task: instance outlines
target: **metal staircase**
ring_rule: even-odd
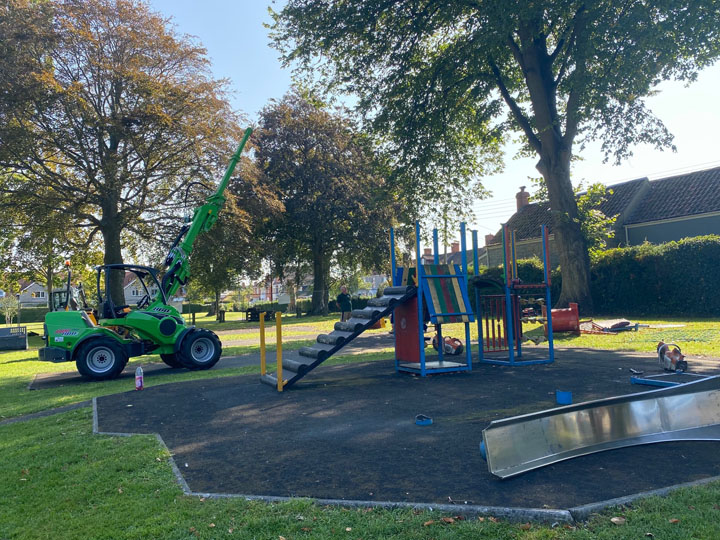
[[[283,388],[290,386],[347,345],[382,318],[387,316],[398,306],[415,296],[417,291],[415,286],[386,287],[381,297],[370,299],[366,308],[352,311],[350,320],[343,322],[336,322],[331,333],[318,335],[316,343],[309,347],[303,347],[297,351],[292,351],[282,358],[283,378]],[[276,374],[267,374],[261,377],[262,382],[276,388],[278,383]]]

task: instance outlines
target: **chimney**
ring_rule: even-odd
[[[493,243],[494,241],[495,235],[491,234],[486,234],[485,237],[485,246],[487,246]]]
[[[525,206],[529,205],[529,193],[525,191],[525,186],[520,186],[520,192],[516,193],[517,206],[517,210],[519,211]]]
[[[460,251],[460,242],[458,241],[454,241],[451,245],[451,253],[459,253]]]
[[[428,264],[432,264],[432,263],[434,259],[432,253],[432,249],[430,248],[424,248],[424,249],[422,257],[423,263]]]

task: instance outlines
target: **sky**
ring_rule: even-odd
[[[291,86],[291,70],[282,68],[278,51],[269,46],[268,29],[263,26],[271,21],[268,6],[278,10],[283,3],[255,0],[149,0],[151,8],[172,20],[178,33],[192,36],[207,49],[215,78],[228,78],[232,92],[231,102],[235,108],[246,113],[250,121],[255,121],[260,110],[272,99],[280,99]],[[581,152],[576,145],[575,151],[583,160],[574,164],[572,174],[573,184],[601,182],[607,185],[642,177],[655,179],[720,165],[720,154],[718,150],[717,127],[720,123],[720,102],[717,91],[720,86],[720,64],[702,71],[697,82],[686,88],[683,83],[667,82],[660,85],[658,95],[648,98],[647,105],[660,118],[675,136],[676,154],[668,150],[662,152],[645,145],[633,148],[634,156],[617,166],[604,162],[599,142],[591,144]],[[483,185],[492,192],[491,198],[473,203],[475,218],[467,224],[469,228],[478,230],[481,239],[488,233],[496,233],[501,223],[506,222],[516,209],[515,195],[522,185],[531,186],[528,177],[540,176],[535,169],[536,159],[514,159],[515,149],[507,148],[505,172],[483,179]]]

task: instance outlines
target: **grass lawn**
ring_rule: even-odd
[[[490,517],[463,520],[454,516],[408,510],[348,509],[315,506],[305,499],[275,505],[234,499],[206,500],[185,496],[176,484],[165,449],[152,436],[114,437],[92,435],[91,408],[84,408],[53,416],[0,426],[0,539],[171,538],[265,538],[269,539],[326,538],[428,538],[569,539],[604,538],[720,539],[720,483],[674,492],[670,497],[641,500],[629,508],[614,508],[577,527],[506,523]],[[74,371],[74,364],[53,364],[36,361],[40,338],[31,337],[29,351],[0,353],[0,416],[7,418],[77,402],[96,396],[129,390],[133,383],[127,380],[73,385],[55,389],[28,391],[27,386],[37,372]],[[589,347],[650,352],[660,339],[677,341],[688,355],[720,356],[720,323],[713,321],[641,321],[654,324],[686,324],[684,328],[647,329],[610,336],[556,337],[558,347]],[[147,385],[256,372],[256,367],[177,373],[146,378]],[[336,317],[288,319],[283,319],[283,329],[310,337],[331,329]],[[257,324],[228,319],[225,324],[197,319],[196,324],[243,339],[256,335]],[[383,351],[370,355],[346,356],[330,360],[334,363],[362,361],[389,356]],[[224,353],[252,352],[256,346],[229,347]],[[461,328],[451,328],[444,334],[465,337]],[[303,340],[284,344],[284,348],[300,346]],[[625,519],[619,526],[609,520],[614,516]],[[135,362],[160,361],[155,357],[145,357]],[[252,467],[253,455],[244,457]]]

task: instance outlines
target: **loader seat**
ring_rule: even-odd
[[[107,319],[113,319],[125,317],[125,316],[129,310],[129,306],[125,305],[114,306],[111,302],[106,301],[102,303],[101,310],[102,314],[102,318]]]

